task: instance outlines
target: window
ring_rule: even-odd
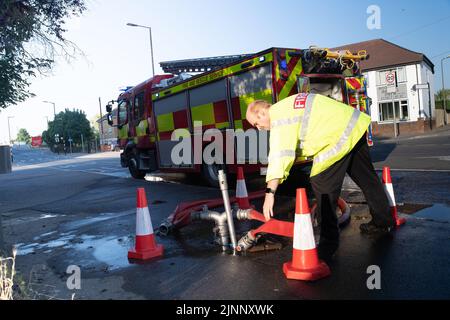
[[[386,80],[386,75],[390,72],[394,70],[396,71],[397,75],[397,81],[398,83],[402,83],[407,81],[406,72],[406,67],[399,67],[391,69],[380,71],[379,70],[376,74],[376,82],[377,86],[383,86],[387,85]]]
[[[379,103],[379,120],[380,122],[389,121],[393,121],[394,117],[394,111],[392,107],[392,102],[382,102],[384,103]],[[405,121],[409,119],[408,109],[408,105],[407,100],[402,100],[398,101],[394,101],[395,107],[395,116],[396,120]]]
[[[145,112],[144,105],[144,92],[142,92],[135,96],[134,102],[133,113],[134,113],[133,117],[134,121],[139,122],[139,121],[144,115],[144,110]]]
[[[124,125],[127,121],[127,113],[128,101],[126,100],[121,100],[123,101],[119,101],[118,110],[118,125]]]
[[[397,69],[397,79],[398,83],[406,82],[407,81],[406,74],[406,68],[404,67],[400,67],[398,68]]]

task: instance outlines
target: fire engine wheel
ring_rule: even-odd
[[[144,179],[146,175],[146,172],[142,170],[139,170],[138,167],[136,158],[133,155],[133,157],[129,159],[128,164],[129,171],[132,177],[136,179]]]
[[[219,180],[218,178],[219,170],[226,170],[224,165],[216,164],[203,164],[202,167],[202,175],[206,183],[210,186],[219,188]]]

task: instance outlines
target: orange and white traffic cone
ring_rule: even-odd
[[[250,203],[249,202],[248,196],[243,169],[242,167],[238,167],[237,174],[236,195],[236,201],[240,209],[250,209],[251,207]]]
[[[128,259],[146,260],[157,257],[162,256],[164,248],[156,243],[155,237],[153,233],[153,229],[144,188],[137,188],[137,204],[136,227],[136,231],[135,248],[130,249],[128,252]]]
[[[319,260],[314,237],[310,211],[307,198],[306,191],[304,188],[297,189],[295,218],[294,227],[293,256],[292,261],[283,264],[283,271],[288,279],[304,280],[311,281],[317,280],[329,276],[331,273],[329,268],[325,262]]]
[[[391,213],[396,222],[397,227],[398,226],[402,225],[407,221],[403,218],[399,218],[398,215],[395,197],[393,187],[390,171],[390,167],[383,167],[383,171],[382,178],[383,186],[388,198],[391,210]]]

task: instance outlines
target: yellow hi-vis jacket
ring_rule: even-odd
[[[291,168],[295,161],[313,158],[313,165],[311,171],[311,177],[325,170],[349,153],[366,131],[371,121],[370,116],[352,107],[340,102],[319,94],[308,94],[302,93],[285,98],[269,108],[270,120],[270,139],[269,162],[267,170],[266,181],[280,179],[282,183],[287,177]]]

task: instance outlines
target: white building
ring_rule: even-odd
[[[394,117],[394,110],[393,105],[395,105],[395,114],[398,124],[397,128],[399,134],[424,132],[430,130],[430,113],[432,119],[431,126],[435,128],[434,75],[434,64],[423,54],[409,50],[382,39],[377,39],[333,48],[333,50],[342,50],[346,49],[355,52],[366,50],[369,55],[369,59],[361,62],[361,70],[366,78],[368,89],[368,95],[372,100],[371,113],[374,136],[392,136],[394,131],[393,121]],[[398,88],[395,94],[387,92],[386,74],[392,71],[396,71]],[[421,89],[413,90],[415,85],[420,85]]]

